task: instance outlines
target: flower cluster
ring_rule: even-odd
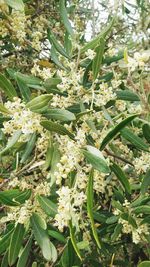
[[[9,110],[10,110],[10,117],[11,119],[3,123],[4,131],[6,133],[10,135],[13,135],[15,131],[20,130],[22,131],[23,137],[25,140],[28,139],[29,135],[37,131],[38,133],[42,133],[43,131],[43,129],[41,125],[40,124],[41,116],[38,114],[32,112],[28,109],[26,108],[25,103],[21,102],[21,99],[19,98],[14,98],[14,100],[13,102],[9,101],[5,103],[5,107]]]
[[[145,237],[147,235],[149,235],[149,228],[147,223],[142,223],[142,219],[140,217],[136,217],[135,215],[131,218],[135,221],[135,225],[133,227],[133,224],[128,221],[128,219],[123,218],[120,216],[118,222],[119,223],[122,225],[122,232],[126,234],[132,234],[132,237],[133,243],[137,244],[141,242],[142,240],[146,240]],[[124,210],[125,212],[129,212],[129,214],[132,214],[132,209],[130,205],[132,203],[128,202],[125,198],[125,202],[123,204]],[[120,210],[116,209],[114,211],[115,216],[116,215],[120,215],[123,213]],[[131,216],[133,215],[128,215]]]
[[[79,192],[69,188],[68,186],[64,186],[56,192],[59,196],[58,205],[58,214],[56,214],[55,219],[56,221],[55,225],[58,226],[59,230],[62,231],[65,226],[68,226],[70,221],[72,220],[73,225],[78,229],[78,222],[80,218],[80,214],[82,210],[82,206],[86,199],[86,197],[83,191]]]
[[[25,27],[26,19],[25,13],[20,11],[13,10],[11,18],[12,19],[11,23],[12,31],[13,29],[14,38],[15,38],[21,43],[23,43],[25,39],[26,35]]]

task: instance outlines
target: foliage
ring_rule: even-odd
[[[1,13],[1,33],[0,37],[1,49],[0,100],[0,200],[1,205],[0,222],[0,249],[1,267],[12,266],[22,267],[35,266],[77,267],[86,266],[150,266],[150,199],[149,195],[150,189],[150,99],[148,78],[150,51],[148,47],[148,17],[149,5],[147,0],[127,1],[118,1],[118,5],[111,6],[111,1],[100,1],[98,10],[94,5],[94,1],[68,1],[0,0]],[[86,33],[91,27],[90,38]],[[104,17],[99,16],[103,10]]]

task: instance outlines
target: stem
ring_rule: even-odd
[[[126,159],[120,156],[114,154],[107,149],[103,150],[110,156],[111,156],[124,162],[131,165],[132,166],[133,166],[135,165]]]

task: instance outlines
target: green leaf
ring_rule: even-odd
[[[122,130],[121,131],[121,136],[124,138],[136,147],[136,148],[140,150],[149,151],[149,145],[146,144],[143,140],[143,139],[134,134],[132,131],[127,128],[126,128]]]
[[[52,160],[54,152],[54,145],[50,137],[48,148],[47,146],[46,158],[44,166],[44,169],[47,170],[51,165]]]
[[[4,113],[5,114],[10,115],[11,113],[4,105],[0,103],[0,112]]]
[[[41,228],[34,213],[33,214],[31,218],[31,224],[35,238],[42,251],[42,253],[44,257],[47,261],[51,261],[55,262],[57,258],[57,253],[56,249],[52,243],[50,242],[48,234],[45,230]]]
[[[94,170],[92,170],[89,176],[88,184],[87,189],[87,210],[91,225],[93,235],[95,240],[98,247],[99,248],[101,248],[101,246],[98,236],[94,221],[93,214],[93,210],[92,212],[93,206],[93,182],[94,174]]]
[[[71,239],[68,239],[68,241],[64,248],[64,250],[61,257],[60,261],[61,265],[61,267],[78,266],[78,267],[80,266],[81,267],[81,262],[79,258],[80,257],[77,257],[76,253],[72,244]]]
[[[138,214],[142,213],[140,214],[150,214],[150,206],[148,205],[142,205],[133,209],[134,213]]]
[[[24,9],[24,4],[22,0],[5,0],[6,5],[7,4],[12,8],[16,10],[23,11]]]
[[[11,189],[13,190],[9,190],[1,191],[0,194],[0,203],[1,203],[8,206],[17,206],[25,202],[25,200],[29,199],[29,198],[31,195],[31,190],[20,191],[19,189]]]
[[[133,216],[129,215],[128,214],[128,219],[127,219],[129,224],[133,226],[131,227],[137,228],[137,224],[136,221]]]
[[[139,264],[138,265],[137,267],[150,267],[150,261],[144,261]]]
[[[32,76],[33,75],[29,75],[23,74],[19,72],[15,72],[15,78],[20,80],[22,81],[30,87],[31,86],[37,85],[41,85],[42,84],[42,80],[40,78]]]
[[[57,164],[60,160],[60,151],[58,150],[58,146],[59,145],[55,144],[53,146],[53,152],[50,164],[51,167],[49,175],[50,175],[50,186],[51,186],[55,183],[56,177],[54,174],[55,171],[57,171]]]
[[[118,99],[128,101],[140,101],[139,96],[130,90],[118,90],[117,92],[116,90],[117,98]]]
[[[80,250],[84,250],[88,248],[89,248],[89,241],[85,241],[87,240],[79,242],[78,241],[77,245]]]
[[[136,117],[139,115],[137,114],[133,114],[135,115],[132,115],[128,117],[123,120],[111,130],[108,133],[103,140],[100,147],[100,150],[103,150],[108,143],[119,133],[122,129]]]
[[[74,33],[73,32],[73,28],[72,30],[71,24],[69,20],[67,15],[67,11],[65,5],[64,0],[60,0],[59,4],[60,6],[60,16],[65,27],[68,33],[69,33],[72,37]]]
[[[17,267],[25,267],[28,265],[26,265],[28,260],[31,248],[32,242],[32,236],[31,236],[23,249],[20,255],[19,254],[19,259],[17,263]]]
[[[66,51],[69,56],[72,54],[72,42],[69,34],[66,30],[64,41],[64,46]]]
[[[36,133],[32,133],[34,134],[31,134],[30,139],[28,141],[23,154],[22,155],[20,163],[23,163],[28,159],[32,152],[35,146],[36,140],[36,136],[37,138]]]
[[[46,80],[43,85],[46,89],[57,88],[57,85],[61,83],[62,80],[59,78],[50,78]]]
[[[29,88],[25,82],[18,78],[16,78],[17,83],[20,90],[21,95],[23,98],[25,102],[31,101],[30,100],[31,92]]]
[[[122,224],[117,224],[112,235],[111,236],[111,241],[115,241],[119,236],[121,233],[123,226]]]
[[[71,121],[76,120],[76,119],[75,115],[71,112],[67,110],[61,109],[49,109],[46,111],[47,112],[43,114],[46,118],[51,119],[62,121]]]
[[[75,239],[74,231],[71,221],[69,224],[70,236],[73,247],[77,255],[82,262],[82,258],[78,247]]]
[[[66,52],[64,48],[58,43],[55,37],[52,32],[51,33],[49,28],[48,30],[48,37],[47,35],[49,42],[50,40],[50,42],[59,53],[65,57],[69,59],[70,59],[70,57]]]
[[[8,250],[7,250],[4,255],[1,263],[1,267],[8,267]]]
[[[18,196],[20,191],[17,189],[12,189],[14,190],[9,190],[1,191],[0,194],[0,203],[5,205],[12,206],[16,206],[19,204],[13,201],[14,197]]]
[[[118,219],[117,216],[113,215],[111,216],[106,219],[106,223],[108,224],[112,224],[116,223]]]
[[[66,240],[62,234],[56,231],[52,230],[48,230],[48,234],[55,239],[61,242],[62,243],[66,244]]]
[[[99,43],[100,38],[105,38],[110,32],[114,24],[115,20],[115,18],[113,18],[110,22],[98,35],[98,36],[84,46],[81,50],[81,54],[85,52],[89,49],[94,49]]]
[[[148,143],[150,143],[150,125],[148,124],[144,124],[142,128],[143,132],[143,134]]]
[[[20,191],[19,195],[13,198],[14,202],[19,203],[17,204],[22,204],[27,200],[30,198],[32,190],[31,192],[31,189],[26,189],[28,190]]]
[[[14,230],[12,234],[9,248],[8,257],[8,261],[10,266],[11,266],[15,263],[17,259],[21,248],[24,235],[25,230],[23,224],[20,224],[18,223]]]
[[[95,50],[96,54],[93,60],[92,66],[93,76],[94,81],[97,77],[100,70],[101,65],[104,52],[105,44],[105,40],[102,38],[101,37],[99,41],[100,43],[96,48]]]
[[[94,147],[90,146],[87,146],[88,151],[86,150],[82,150],[84,155],[89,163],[93,166],[93,168],[101,172],[105,173],[109,173],[110,171],[110,170],[105,159],[100,151]]]
[[[123,171],[120,167],[121,166],[117,165],[114,161],[113,163],[114,164],[110,166],[111,169],[115,174],[118,179],[123,186],[126,192],[130,194],[131,192],[130,184],[128,180],[128,179]]]
[[[40,110],[45,108],[46,110],[47,108],[47,106],[49,102],[52,98],[53,96],[50,94],[45,94],[38,96],[34,98],[26,104],[26,108],[28,108],[32,111],[34,112],[38,112]]]
[[[64,70],[66,70],[62,63],[60,62],[58,56],[56,52],[56,50],[53,44],[51,47],[51,60],[60,68]]]
[[[41,125],[46,129],[49,131],[55,132],[61,135],[67,135],[72,139],[74,139],[74,135],[66,129],[63,125],[56,123],[46,120],[42,120],[44,121],[41,121]]]
[[[106,56],[103,58],[103,62],[101,63],[109,65],[114,62],[116,62],[123,58],[124,56],[123,52],[121,51],[119,51],[118,55],[116,55],[109,57],[111,56]]]
[[[150,184],[150,168],[146,173],[143,179],[141,186],[141,193],[142,195],[146,193],[146,191],[148,191]]]
[[[13,135],[13,136],[9,138],[11,139],[9,139],[7,144],[5,148],[1,151],[0,152],[0,156],[7,152],[12,148],[13,148],[13,147],[17,142],[19,139],[21,135],[21,130],[17,130]]]
[[[34,217],[38,225],[44,230],[48,229],[47,228],[47,225],[45,221],[38,213],[34,213]]]
[[[42,196],[38,196],[37,198],[39,203],[41,207],[47,215],[52,216],[50,217],[55,217],[55,216],[57,213],[57,205],[47,198],[48,197]]]
[[[10,230],[10,231],[3,236],[0,240],[0,254],[2,254],[5,250],[6,252],[7,247],[8,248],[10,242],[12,231],[13,233],[13,229]]]
[[[0,87],[6,94],[11,100],[15,97],[17,96],[16,90],[15,89],[11,82],[2,74],[0,72]]]

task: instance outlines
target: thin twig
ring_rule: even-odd
[[[114,154],[107,149],[103,150],[110,156],[111,156],[124,162],[131,165],[132,166],[133,166],[135,165],[126,159],[120,156]]]
[[[29,168],[36,160],[40,158],[44,155],[46,151],[42,151],[37,157],[37,155],[36,153],[32,161],[30,162],[21,169],[13,174],[18,175],[25,171],[27,170],[25,169],[29,169]]]

